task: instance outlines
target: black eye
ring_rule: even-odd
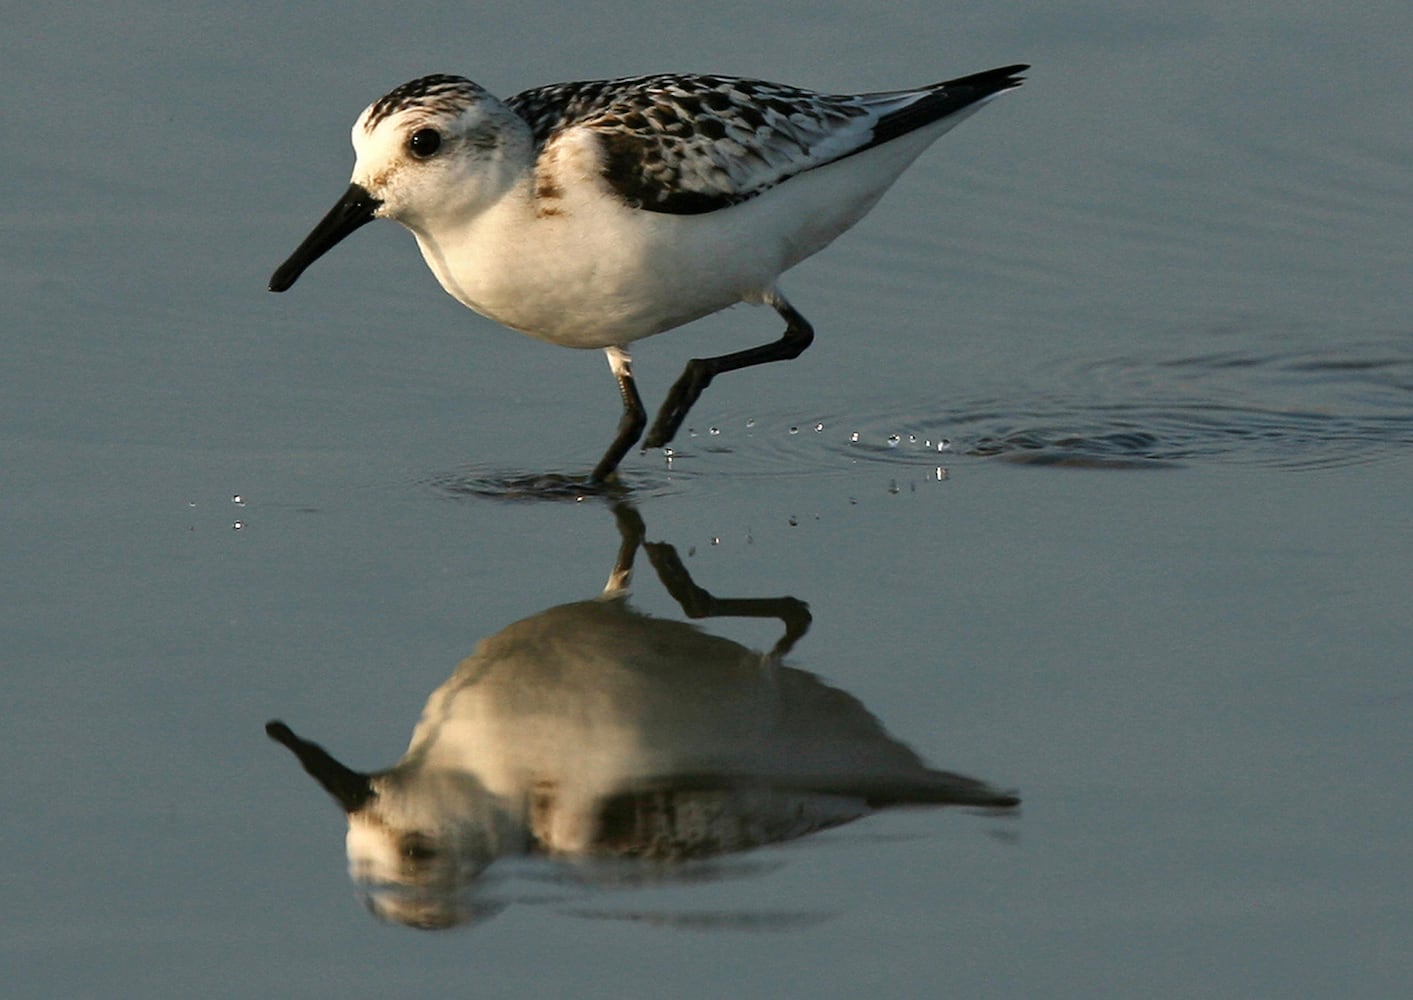
[[[399,844],[399,850],[403,858],[414,863],[419,862],[425,863],[434,859],[440,854],[437,843],[431,838],[422,834],[412,833],[405,836]]]
[[[431,157],[441,148],[442,137],[436,129],[428,127],[417,130],[411,135],[407,142],[408,149],[415,158],[424,159]]]

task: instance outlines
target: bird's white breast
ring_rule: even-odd
[[[625,344],[675,327],[743,301],[759,301],[782,272],[827,245],[862,217],[913,159],[945,129],[936,126],[800,175],[745,202],[712,212],[686,215],[646,211],[628,206],[603,184],[592,149],[562,150],[556,162],[544,165],[474,217],[414,230],[427,263],[447,291],[468,307],[510,328],[565,347],[596,348]]]

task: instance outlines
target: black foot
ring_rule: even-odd
[[[613,443],[589,475],[587,480],[593,484],[604,484],[617,481],[617,465],[637,441],[646,423],[646,416],[639,402],[637,408],[625,411]]]
[[[708,360],[693,358],[671,389],[642,445],[643,450],[662,447],[673,439],[691,408],[711,381],[715,374]]]

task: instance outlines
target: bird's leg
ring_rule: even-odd
[[[590,474],[589,481],[595,484],[603,483],[613,476],[619,462],[638,440],[647,421],[646,411],[642,403],[631,372],[631,359],[629,353],[621,347],[609,347],[604,349],[611,369],[617,381],[623,404],[624,410],[613,442]]]
[[[620,545],[614,565],[603,592],[604,597],[617,596],[627,591],[631,581],[635,555],[644,541],[646,530],[644,521],[636,508],[620,496],[612,502],[611,508],[620,534]]]
[[[783,657],[808,630],[812,621],[807,603],[792,597],[768,598],[719,598],[697,585],[683,564],[675,548],[670,544],[645,542],[643,546],[664,587],[689,617],[694,619],[721,617],[778,618],[785,626],[785,632],[772,650],[772,656]]]
[[[691,407],[716,375],[756,365],[796,358],[811,344],[814,334],[810,323],[778,293],[772,292],[765,300],[787,321],[787,328],[779,340],[762,346],[711,358],[692,359],[671,389],[643,443],[643,449],[661,447],[673,439]]]

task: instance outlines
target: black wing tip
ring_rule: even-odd
[[[1031,68],[1030,64],[1013,64],[946,81],[936,86],[943,89],[967,87],[980,89],[992,93],[1021,86],[1026,78],[1022,74]]]

